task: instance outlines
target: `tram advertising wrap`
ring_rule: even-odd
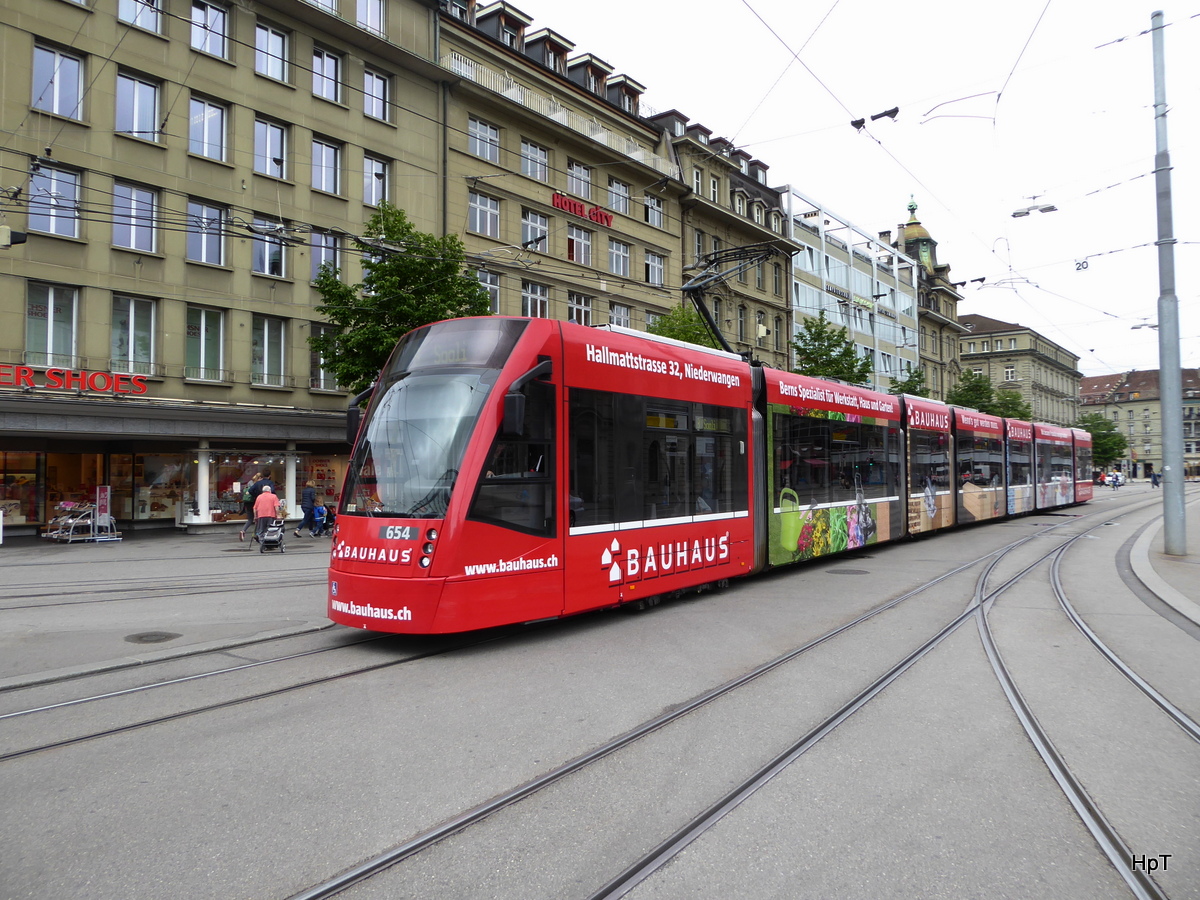
[[[766,434],[771,453],[766,475],[771,511],[768,533],[769,561],[773,566],[796,562],[896,538],[902,533],[901,485],[903,476],[899,397],[783,372],[765,370],[767,401]]]
[[[545,319],[491,317],[437,322],[404,336],[377,381],[355,442],[337,517],[329,573],[328,616],[340,624],[380,631],[441,634],[546,619],[630,603],[643,606],[760,571],[916,534],[1033,510],[1032,485],[1021,472],[1047,471],[1039,509],[1061,505],[1063,485],[1075,497],[1075,467],[1091,457],[1082,432],[1011,422],[917,398],[895,396],[765,368],[738,356],[611,326],[591,328]],[[1028,509],[1018,490],[1029,489]]]

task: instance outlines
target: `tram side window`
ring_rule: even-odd
[[[918,429],[910,429],[909,434],[910,462],[909,460],[911,478],[909,486],[909,494],[920,494],[927,489],[944,490],[949,487],[949,453],[948,436],[942,433],[926,431]]]
[[[775,483],[781,493],[785,488],[794,491],[802,507],[830,501],[829,421],[777,413],[774,422],[775,456]]]
[[[860,492],[865,499],[896,496],[897,491],[894,468],[888,464],[893,453],[888,452],[887,440],[890,434],[885,426],[829,420],[830,436],[831,486],[834,501],[856,500]]]
[[[746,414],[741,410],[572,388],[569,404],[570,428],[570,488],[571,525],[582,527],[712,514],[748,509],[747,469],[744,455]]]
[[[498,433],[489,450],[486,464],[472,501],[468,518],[537,535],[553,536],[555,532],[554,443],[554,386],[536,380],[525,386],[526,404],[524,430],[519,438]]]
[[[1030,459],[1030,452],[1031,446],[1029,442],[1009,440],[1009,484],[1014,486],[1019,485],[1029,485],[1033,483],[1032,474],[1032,465]]]
[[[964,484],[973,484],[979,486],[998,486],[1002,483],[1003,469],[1003,444],[999,439],[977,434],[959,434],[956,443],[958,468],[960,481]]]

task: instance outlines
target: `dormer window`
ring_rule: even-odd
[[[587,69],[587,89],[591,92],[597,94],[603,94],[605,85],[605,74],[594,68]]]
[[[620,105],[623,111],[633,114],[637,114],[638,108],[637,97],[631,93],[623,92],[620,99]]]
[[[520,30],[508,23],[504,23],[501,28],[501,40],[508,47],[519,50],[521,47],[521,39]]]
[[[735,211],[740,215],[745,215],[746,209],[746,200],[744,196],[740,194],[736,194],[734,198],[734,203]]]
[[[566,74],[566,54],[558,48],[548,45],[545,47],[545,54],[544,63],[547,67],[560,74]]]
[[[758,224],[763,224],[763,208],[761,204],[755,203],[753,206],[753,220]]]
[[[468,0],[447,0],[447,10],[451,16],[462,21],[466,22],[470,21]]]
[[[707,145],[709,141],[708,135],[701,132],[697,134],[697,138],[700,143]]]

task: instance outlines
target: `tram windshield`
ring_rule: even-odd
[[[520,333],[522,322],[499,320],[460,320],[438,324],[404,337],[378,385],[347,476],[341,512],[346,514],[408,518],[443,518],[457,480],[458,471],[480,411]]]

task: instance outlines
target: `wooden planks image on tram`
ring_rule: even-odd
[[[1004,420],[999,417],[963,408],[953,408],[956,469],[956,511],[958,524],[966,524],[996,518],[1006,514],[1004,438]]]
[[[907,475],[907,525],[909,534],[920,534],[954,525],[955,495],[951,482],[953,471],[953,449],[951,431],[951,407],[938,401],[904,396],[908,470]]]
[[[903,473],[903,453],[899,398],[852,386],[765,368],[768,523],[768,563],[774,567],[898,538],[903,532],[901,493]]]

